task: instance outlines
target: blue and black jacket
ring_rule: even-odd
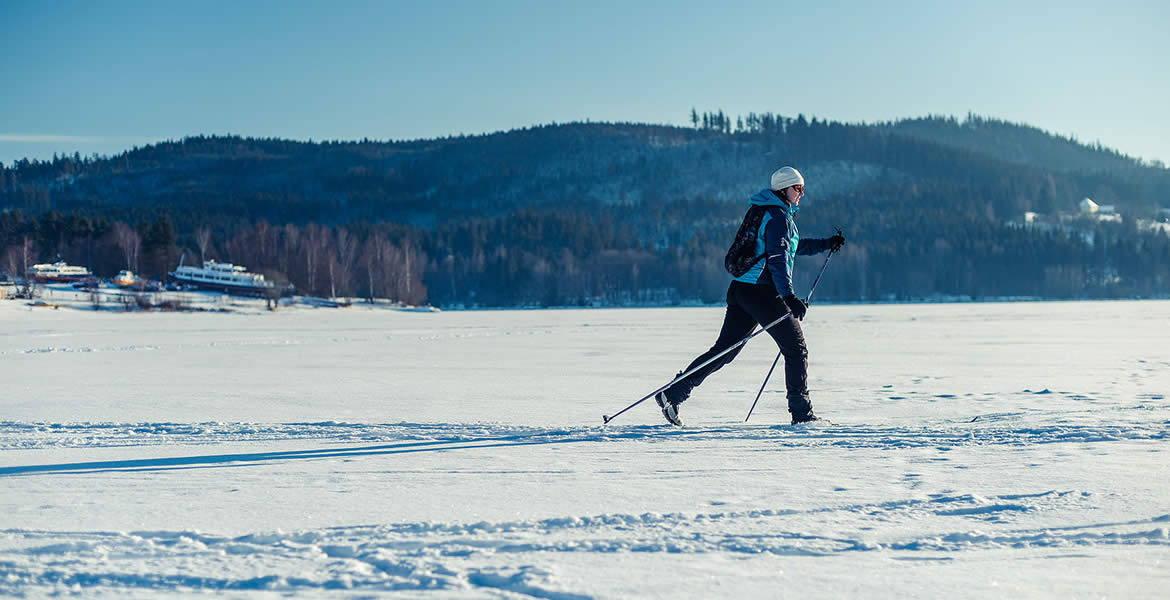
[[[760,223],[760,232],[757,236],[755,255],[764,255],[765,259],[759,261],[748,271],[734,280],[754,284],[766,284],[770,280],[781,297],[795,294],[792,283],[792,272],[796,255],[814,255],[830,249],[829,241],[825,239],[811,239],[801,240],[793,217],[799,208],[790,205],[772,191],[765,188],[750,199],[750,204],[766,206],[767,210]]]

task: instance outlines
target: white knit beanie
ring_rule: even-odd
[[[786,166],[775,171],[771,176],[770,190],[774,191],[779,191],[793,185],[804,185],[804,177],[794,168]]]

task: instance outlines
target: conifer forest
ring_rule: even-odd
[[[763,113],[737,116],[693,111],[689,127],[620,123],[553,124],[484,135],[408,141],[300,141],[200,135],[141,147],[113,156],[61,156],[0,166],[0,273],[18,277],[34,263],[63,259],[107,278],[124,268],[161,280],[180,263],[212,259],[239,264],[308,295],[379,298],[444,307],[612,306],[720,303],[729,280],[722,259],[753,194],[767,186],[770,173],[781,165],[793,165],[806,176],[806,194],[796,218],[802,237],[828,237],[839,227],[849,241],[817,288],[816,300],[838,302],[1026,298],[1060,299],[1165,297],[1170,294],[1170,169],[1024,125],[969,115],[964,119],[933,117],[872,124],[852,124]],[[799,258],[796,289],[807,290],[824,257]],[[1079,211],[1085,197],[1106,209],[1107,215]]]

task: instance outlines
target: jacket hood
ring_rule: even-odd
[[[749,203],[753,205],[778,206],[786,212],[790,214],[795,213],[798,209],[798,207],[790,205],[769,189],[764,189],[759,192],[750,198]]]

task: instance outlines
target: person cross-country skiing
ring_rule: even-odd
[[[791,310],[792,316],[773,326],[768,332],[776,342],[784,358],[788,408],[793,424],[819,420],[812,410],[807,383],[807,348],[799,322],[806,315],[807,307],[795,294],[791,280],[795,255],[814,255],[828,250],[836,252],[844,245],[845,239],[840,233],[826,239],[800,239],[794,217],[804,193],[804,177],[794,168],[785,166],[772,173],[769,188],[762,190],[750,199],[750,204],[765,208],[756,235],[753,257],[758,257],[750,269],[733,279],[727,291],[727,311],[716,343],[679,374],[684,373],[723,351],[751,333],[758,324],[762,326],[774,321]],[[706,377],[732,361],[742,346],[657,394],[655,399],[667,421],[676,426],[682,426],[678,408]]]

